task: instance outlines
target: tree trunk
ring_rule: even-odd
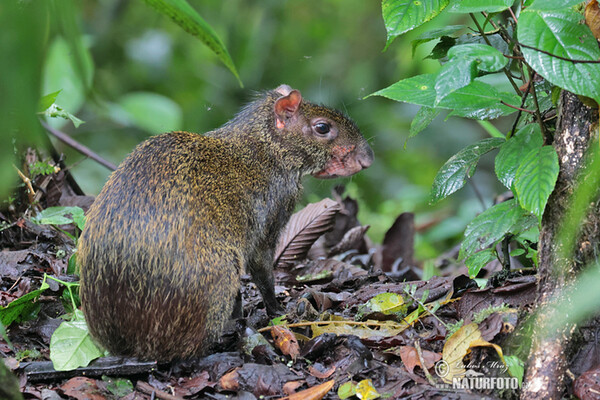
[[[575,249],[562,249],[560,238],[556,236],[562,224],[573,192],[578,174],[584,164],[587,151],[597,136],[598,126],[598,110],[583,105],[578,97],[563,90],[560,101],[554,145],[559,157],[560,170],[555,188],[549,199],[542,221],[539,245],[539,278],[537,310],[557,300],[568,301],[569,288],[581,267],[595,258],[600,238],[600,216],[596,204],[588,215],[577,239]],[[571,335],[575,327],[571,325],[548,333],[545,329],[553,319],[553,312],[546,310],[534,317],[532,344],[521,399],[561,399],[564,390]]]

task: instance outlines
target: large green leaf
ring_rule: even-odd
[[[439,171],[434,180],[431,191],[430,198],[432,203],[436,202],[448,196],[463,187],[468,177],[472,176],[480,157],[490,151],[501,146],[506,140],[502,138],[487,138],[466,147],[450,158]]]
[[[488,209],[476,217],[465,229],[464,238],[459,254],[459,259],[467,258],[501,240],[506,234],[510,233],[516,235],[520,232],[527,230],[538,223],[535,216],[520,207],[514,198],[507,201],[493,206]]]
[[[421,0],[417,1],[411,0],[382,0],[382,12],[387,32],[387,41],[385,49],[389,46],[396,37],[419,26],[437,16],[447,5],[450,0]]]
[[[546,2],[537,2],[531,7],[525,10],[520,14],[517,34],[519,41],[525,45],[548,52],[553,55],[546,54],[540,51],[522,46],[522,52],[526,61],[538,73],[549,81],[558,86],[577,94],[591,97],[600,103],[600,65],[596,64],[572,62],[555,57],[556,56],[574,60],[581,60],[596,61],[600,60],[600,50],[597,42],[592,33],[585,23],[581,23],[582,15],[573,10],[567,9],[546,10]]]
[[[505,10],[511,6],[516,0],[452,0],[448,8],[448,11],[456,13],[498,12]]]
[[[504,67],[508,61],[501,52],[490,46],[476,43],[466,44],[453,46],[448,52],[449,61],[443,65],[438,74],[435,85],[436,95],[435,105],[437,106],[445,97],[457,90],[468,85],[477,75],[477,71],[494,72]]]
[[[195,36],[214,52],[230,71],[234,74],[241,86],[243,85],[235,66],[225,46],[214,30],[189,4],[186,0],[145,0],[145,2],[153,7],[157,10],[170,18],[187,32]]]
[[[486,83],[476,80],[445,97],[439,104],[435,105],[436,95],[435,83],[437,74],[424,74],[402,80],[384,89],[377,91],[369,96],[376,95],[386,97],[393,100],[431,107],[453,110],[452,115],[465,116],[470,118],[489,119],[511,114],[516,111],[512,108],[502,105],[501,101],[515,105],[520,104],[520,98],[514,94],[497,91],[494,87]]]
[[[543,139],[539,124],[528,124],[515,133],[515,135],[508,140],[502,145],[498,154],[495,159],[495,171],[498,178],[507,188],[511,189],[517,171],[522,161],[524,156],[528,154],[533,149],[542,147],[543,143]]]
[[[55,369],[59,371],[71,370],[80,367],[86,366],[93,360],[103,355],[102,352],[95,344],[92,340],[85,321],[82,315],[79,315],[80,311],[77,311],[75,320],[62,322],[52,335],[50,345],[50,358]]]
[[[514,187],[521,207],[534,213],[541,220],[542,215],[549,197],[554,188],[558,176],[559,170],[558,156],[555,150],[552,146],[545,146],[530,151],[523,159],[516,173],[514,181]]]

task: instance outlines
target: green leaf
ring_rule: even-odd
[[[415,136],[429,126],[432,121],[438,116],[441,111],[440,109],[423,106],[419,110],[413,119],[410,126],[409,135],[409,139]]]
[[[475,253],[466,258],[465,263],[468,269],[469,275],[471,278],[476,277],[480,270],[486,265],[497,258],[495,252],[493,248],[489,248]]]
[[[495,159],[495,171],[498,178],[507,188],[511,189],[518,169],[524,156],[534,149],[539,148],[543,145],[543,139],[539,124],[528,124],[515,133],[516,134],[504,143]]]
[[[55,369],[59,371],[65,371],[87,366],[91,361],[103,355],[101,350],[93,342],[88,330],[85,320],[80,317],[75,320],[62,322],[52,335],[50,345],[50,358]]]
[[[515,0],[484,0],[486,1],[478,0],[452,0],[448,8],[448,12],[459,13],[469,13],[486,12],[490,13],[503,11],[511,7]]]
[[[234,75],[243,88],[243,84],[228,51],[212,27],[206,23],[204,19],[189,4],[186,0],[145,0],[145,2],[161,13],[169,17],[182,28],[187,32],[198,38],[208,47],[212,50]]]
[[[520,104],[520,98],[514,94],[498,92],[493,86],[475,79],[468,85],[448,95],[436,106],[435,102],[437,93],[435,88],[436,74],[424,74],[402,80],[384,89],[378,91],[368,96],[378,95],[394,100],[435,108],[452,109],[452,115],[465,116],[470,118],[485,119],[496,118],[503,115],[509,115],[517,111],[501,104],[501,101],[516,105]]]
[[[471,177],[481,156],[492,150],[501,146],[506,141],[502,138],[486,138],[466,147],[450,158],[439,171],[434,180],[431,191],[430,198],[430,202],[434,203],[448,196],[463,187],[468,177]]]
[[[552,83],[574,93],[592,98],[600,103],[600,68],[598,64],[575,63],[557,58],[557,56],[575,60],[585,60],[596,61],[600,60],[600,52],[597,41],[585,23],[581,23],[582,15],[570,9],[558,10],[545,10],[546,1],[534,3],[545,9],[535,9],[533,5],[520,14],[517,35],[521,43],[547,52],[556,56],[545,54],[540,51],[522,47],[522,52],[527,63],[539,74]]]
[[[127,94],[119,99],[118,104],[110,107],[110,117],[114,120],[125,125],[131,125],[147,131],[153,134],[157,134],[181,129],[183,122],[183,114],[179,105],[172,100],[164,96],[148,92],[137,92]]]
[[[70,275],[77,274],[77,252],[73,253],[69,259],[67,267],[67,274]]]
[[[76,207],[50,207],[38,213],[32,220],[35,224],[41,224],[60,225],[74,223],[82,231],[85,223],[85,217],[83,209]]]
[[[54,103],[44,111],[41,114],[49,118],[61,118],[69,120],[73,123],[76,128],[77,128],[82,124],[86,122],[76,117],[72,114],[65,110],[60,106]]]
[[[464,28],[464,25],[452,25],[442,28],[438,29],[434,29],[424,33],[411,42],[412,48],[412,56],[414,57],[417,47],[423,44],[433,40],[438,39],[443,36],[447,36],[457,32]]]
[[[349,381],[339,386],[337,394],[340,399],[340,400],[344,400],[353,396],[356,395],[356,388],[357,384],[351,381]]]
[[[384,52],[396,37],[419,26],[437,16],[447,5],[450,0],[382,0],[382,12],[387,32],[387,41]]]
[[[11,302],[5,307],[0,307],[0,322],[7,327],[14,321],[20,321],[27,317],[37,306],[35,302],[42,292],[49,288],[49,285],[45,282],[43,282],[39,289],[30,292]]]
[[[508,371],[509,375],[518,379],[519,383],[519,388],[521,385],[523,380],[524,374],[524,362],[516,356],[508,355],[504,355],[504,361],[508,367]]]
[[[559,172],[559,168],[558,157],[555,150],[552,146],[545,146],[530,151],[523,159],[516,173],[514,181],[514,187],[520,204],[523,208],[532,212],[541,220],[547,201],[554,188]]]
[[[39,103],[38,112],[42,112],[46,110],[55,103],[56,99],[58,95],[62,90],[59,90],[52,93],[46,95],[41,98]]]
[[[365,305],[373,311],[382,313],[386,315],[392,314],[400,312],[406,312],[407,306],[402,296],[396,293],[380,293],[365,303]]]
[[[477,43],[454,45],[448,52],[449,61],[443,65],[438,74],[435,85],[436,94],[435,107],[447,96],[453,92],[470,84],[473,79],[477,76],[478,71],[493,72],[503,68],[508,61],[501,52],[490,46]]]
[[[129,380],[124,378],[115,378],[104,376],[102,376],[102,380],[106,383],[106,389],[113,395],[117,398],[123,398],[134,391],[133,383]]]
[[[476,217],[465,229],[464,238],[459,254],[459,259],[464,259],[470,257],[478,251],[485,249],[503,239],[505,235],[509,233],[515,235],[527,230],[538,223],[535,216],[520,207],[514,198],[510,200],[491,207]]]

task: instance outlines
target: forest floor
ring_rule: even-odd
[[[456,261],[456,248],[435,263],[440,276],[425,276],[422,267],[413,260],[414,218],[411,214],[401,214],[380,245],[375,245],[364,235],[368,229],[357,221],[358,203],[335,190],[333,198],[308,206],[293,217],[278,245],[275,274],[277,296],[288,314],[271,327],[259,293],[249,276],[244,276],[241,289],[244,302],[244,318],[232,321],[207,357],[165,365],[115,357],[101,357],[85,367],[57,372],[50,361],[54,346],[52,337],[59,324],[74,319],[72,304],[78,305],[78,297],[52,277],[70,285],[78,279],[70,259],[76,248],[76,224],[51,224],[66,221],[31,217],[30,203],[75,220],[76,216],[52,207],[81,205],[85,209],[92,203],[90,197],[73,195],[60,171],[34,177],[39,198],[33,199],[22,189],[11,206],[0,214],[3,225],[0,238],[0,318],[7,331],[0,340],[0,352],[6,364],[19,379],[20,389],[26,399],[179,399],[284,398],[296,399],[379,398],[444,399],[518,398],[527,346],[523,322],[536,296],[536,276],[519,273],[502,274],[500,262],[490,263],[479,277],[495,276],[484,289],[466,275],[465,267]],[[79,342],[72,354],[86,351]]]

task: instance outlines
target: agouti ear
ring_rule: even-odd
[[[274,90],[284,96],[286,96],[290,94],[290,92],[294,90],[292,87],[286,84],[282,84]]]
[[[287,120],[297,114],[299,108],[302,101],[302,96],[298,90],[292,90],[288,95],[281,97],[277,99],[274,105],[274,112],[275,112],[277,128],[281,129],[285,127],[286,120]]]

